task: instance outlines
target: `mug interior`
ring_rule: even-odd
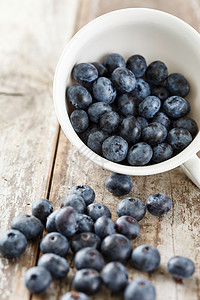
[[[186,77],[189,82],[191,90],[187,98],[191,105],[191,111],[190,116],[195,119],[200,128],[200,86],[199,81],[200,59],[200,41],[199,34],[187,24],[179,19],[166,13],[150,9],[124,9],[104,15],[94,20],[81,29],[71,40],[64,50],[57,66],[54,82],[54,97],[56,113],[62,128],[72,143],[84,154],[98,164],[112,171],[132,175],[144,175],[153,174],[169,170],[185,162],[191,155],[196,153],[200,148],[200,132],[195,138],[191,144],[179,154],[172,158],[164,162],[153,165],[139,167],[127,166],[111,162],[99,156],[89,149],[80,139],[72,127],[68,115],[69,109],[65,98],[66,90],[72,83],[71,72],[74,65],[81,62],[92,62],[96,61],[101,62],[106,55],[113,52],[121,54],[126,60],[130,56],[136,54],[142,55],[146,58],[147,64],[155,60],[161,60],[167,65],[169,74],[174,72],[181,73]]]

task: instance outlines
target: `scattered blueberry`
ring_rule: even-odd
[[[172,201],[170,197],[162,193],[156,193],[154,194],[149,196],[146,200],[146,206],[148,211],[152,214],[158,216],[160,216],[167,213],[172,207]]]
[[[153,152],[152,161],[155,163],[159,163],[166,160],[171,158],[173,155],[173,149],[171,145],[167,143],[161,143],[153,147]]]
[[[104,58],[103,63],[103,65],[107,68],[110,74],[114,71],[113,70],[119,67],[126,67],[126,64],[124,58],[120,55],[116,53],[112,53],[108,55]]]
[[[161,102],[159,98],[155,96],[148,96],[140,103],[138,108],[139,114],[140,116],[144,118],[149,119],[153,118],[159,110],[161,106]]]
[[[116,230],[119,234],[123,234],[125,236],[129,239],[131,240],[134,239],[139,236],[140,230],[140,226],[136,219],[130,216],[121,216],[116,220],[115,225]]]
[[[131,70],[134,74],[136,78],[141,77],[143,76],[146,70],[147,66],[146,61],[144,57],[140,55],[132,55],[132,56],[128,58],[126,65],[127,68]]]
[[[150,162],[151,159],[153,154],[153,150],[152,150],[151,146],[144,142],[140,142],[132,146],[129,150],[127,158],[130,165],[137,166],[141,166],[145,165]],[[143,131],[145,129],[144,127]]]
[[[167,128],[168,131],[170,127],[170,122],[171,124],[170,120],[166,114],[162,112],[158,112],[154,117],[152,121],[152,122],[156,122],[160,123]]]
[[[164,112],[169,116],[173,118],[179,118],[185,116],[190,110],[190,106],[189,102],[185,99],[179,96],[171,96],[164,101],[163,106]]]
[[[32,207],[32,215],[39,219],[45,226],[47,218],[53,211],[53,208],[49,200],[42,198],[33,202]]]
[[[125,116],[127,116],[131,115],[136,116],[137,114],[138,101],[134,93],[124,93],[126,94],[122,94],[117,98],[117,102],[120,113],[121,113]]]
[[[79,291],[85,293],[89,295],[92,295],[98,292],[101,288],[102,282],[100,274],[96,270],[88,268],[86,268],[84,269],[78,270],[75,274],[72,284],[74,290]]]
[[[183,117],[173,121],[173,127],[183,128],[188,130],[193,137],[196,136],[196,135],[198,131],[198,127],[196,121],[188,117]]]
[[[123,291],[126,286],[128,283],[128,273],[126,269],[122,263],[118,262],[109,262],[103,269],[101,275],[103,282],[108,289],[112,292],[115,293]]]
[[[124,216],[130,216],[139,221],[145,216],[146,211],[146,207],[144,203],[138,198],[134,197],[129,197],[122,200],[118,203],[117,209],[117,213],[119,217]]]
[[[164,82],[168,75],[168,70],[166,66],[163,62],[159,61],[155,61],[148,65],[148,66],[145,73],[146,77],[146,81],[151,84],[154,85],[159,85],[163,82]]]
[[[111,136],[105,140],[102,145],[102,152],[104,157],[109,160],[115,162],[120,162],[124,160],[126,158],[128,150],[128,143],[122,137],[118,136]]]
[[[45,292],[49,287],[51,283],[52,279],[50,272],[46,269],[42,267],[36,266],[38,267],[33,267],[28,270],[25,274],[25,284],[29,291],[34,294],[39,294]]]
[[[154,270],[157,269],[160,263],[160,254],[158,250],[154,246],[150,245],[140,245],[133,250],[131,258],[133,265],[133,267],[142,271],[144,271],[149,272]]]
[[[25,250],[27,246],[27,240],[24,234],[17,230],[15,230],[11,229],[6,232],[1,234],[0,237],[0,253],[4,256],[8,258],[14,258],[20,256]]]
[[[78,219],[79,228],[77,232],[77,233],[88,232],[93,232],[94,230],[94,223],[93,219],[89,216],[84,214],[79,214],[79,221]]]
[[[109,261],[115,261],[124,262],[128,260],[131,254],[132,248],[131,244],[128,238],[127,239],[124,235],[118,234],[113,234],[104,238],[101,245],[101,253],[103,254],[104,258],[108,260]]]
[[[140,78],[139,77],[136,81],[135,90],[134,88],[134,93],[139,100],[143,100],[147,97],[150,96],[151,92],[149,84],[144,80]]]
[[[167,130],[165,126],[158,122],[152,122],[142,130],[142,135],[141,133],[142,140],[152,146],[161,143],[166,139],[167,135]]]
[[[99,77],[93,84],[93,94],[94,98],[98,101],[103,102],[107,104],[110,104],[115,100],[116,96],[116,91],[111,80],[105,77]]]
[[[93,62],[92,64],[95,66],[98,71],[99,78],[100,77],[105,77],[103,76],[107,77],[108,75],[108,71],[106,67],[102,64],[98,62]]]
[[[190,90],[190,87],[188,82],[185,77],[181,74],[177,73],[173,73],[169,75],[166,81],[166,85],[171,94],[174,95],[183,97],[187,96]]]
[[[38,266],[46,269],[51,273],[52,277],[57,278],[55,279],[60,279],[65,278],[69,271],[69,265],[67,261],[67,260],[60,256],[52,253],[48,253],[41,256],[38,261]]]
[[[84,200],[86,205],[88,205],[94,202],[95,198],[95,193],[94,191],[90,186],[86,185],[78,185],[74,186],[69,190],[67,194],[72,194],[70,193],[80,195]]]
[[[73,128],[76,132],[81,133],[85,131],[88,127],[89,125],[89,121],[87,113],[83,110],[78,109],[74,111],[73,111],[70,116],[70,120]]]
[[[147,126],[148,126],[148,122],[145,118],[141,117],[138,117],[136,118],[139,123],[141,127],[141,131],[142,130]]]
[[[74,253],[78,252],[81,249],[87,247],[99,248],[101,243],[101,239],[95,233],[89,232],[84,232],[86,233],[81,233],[74,235],[71,241],[71,248]]]
[[[112,111],[104,114],[100,117],[100,128],[107,133],[110,134],[116,131],[118,127],[120,122],[120,118],[117,112]]]
[[[46,226],[46,230],[49,232],[56,232],[57,230],[55,222],[55,218],[60,209],[58,209],[56,210],[47,217]]]
[[[72,75],[75,81],[76,81],[79,83],[87,84],[92,82],[98,78],[98,71],[95,66],[89,63],[80,63],[76,65],[75,65],[72,71]]]
[[[170,130],[168,134],[167,141],[172,147],[175,151],[176,150],[180,151],[186,148],[192,141],[192,137],[190,133],[187,129],[181,128],[174,128]]]
[[[45,236],[43,238],[40,244],[40,248],[41,252],[46,253],[53,253],[61,256],[65,256],[67,254],[69,247],[69,243],[66,237],[61,234],[57,232],[52,232],[50,233],[49,233]]]
[[[129,69],[122,67],[118,67],[112,72],[111,77],[113,84],[118,91],[122,93],[128,93],[134,90],[136,85],[136,80],[135,76]]]
[[[115,226],[113,222],[109,217],[103,216],[97,219],[94,225],[94,230],[97,235],[102,239],[103,239],[107,236],[112,234],[115,233]]]
[[[128,143],[133,144],[134,144],[139,141],[141,134],[141,126],[140,124],[134,116],[128,116],[122,120],[120,130],[119,132],[120,136],[124,138]]]
[[[14,229],[21,231],[25,236],[26,236],[27,240],[33,240],[41,236],[43,231],[43,227],[42,223],[39,219],[34,216],[29,215],[25,214],[21,214],[23,215],[19,215],[13,218],[11,222],[11,228]]]
[[[78,213],[84,213],[86,206],[85,202],[83,198],[80,194],[74,193],[70,193],[62,199],[60,208],[71,206],[69,207],[73,207]]]
[[[138,278],[130,282],[126,288],[124,294],[124,299],[127,300],[155,300],[156,298],[156,292],[155,288],[149,280]]]
[[[64,235],[65,236],[71,236],[78,231],[78,213],[71,207],[66,207],[59,210],[59,211],[56,215],[55,220],[57,231]]]
[[[111,218],[111,213],[108,207],[103,204],[99,203],[93,203],[89,205],[88,205],[86,209],[87,214],[95,221],[99,218],[99,217],[104,216]]]
[[[133,182],[130,176],[122,174],[114,173],[112,173],[112,174],[108,176],[105,183],[105,187],[106,187],[108,191],[117,196],[120,196],[128,194],[132,190],[133,184]]]
[[[100,272],[103,267],[104,263],[104,260],[100,252],[94,248],[90,247],[85,247],[87,248],[80,249],[75,255],[74,262],[75,266],[78,270],[81,269],[87,268],[88,266],[92,269],[96,270],[96,271]]]
[[[111,112],[112,110],[111,106],[109,104],[102,102],[96,102],[92,104],[91,104],[88,109],[88,115],[90,120],[95,123],[99,123],[100,118],[103,114],[107,112]]]
[[[168,271],[171,273],[175,280],[179,281],[187,278],[193,275],[193,274],[195,270],[195,266],[192,260],[182,256],[175,256],[171,258],[168,263]]]
[[[161,101],[162,102],[169,97],[170,97],[170,93],[168,89],[166,88],[168,87],[162,86],[155,86],[151,88],[151,94],[159,98]]]
[[[75,84],[77,85],[72,85],[72,86],[68,88],[67,93],[67,98],[70,103],[76,108],[82,109],[86,109],[88,106],[92,104],[92,97],[86,88],[80,85],[79,85]]]
[[[74,291],[70,291],[72,292],[68,292],[62,296],[60,300],[90,300],[88,296],[85,294],[80,292]]]

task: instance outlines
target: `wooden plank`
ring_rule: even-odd
[[[72,35],[79,1],[62,1],[56,2],[52,0],[18,1],[11,1],[2,0],[0,4],[0,33],[1,37],[0,54],[1,63],[0,80],[0,126],[1,130],[0,143],[1,154],[0,159],[0,168],[1,172],[0,181],[1,190],[0,195],[1,199],[0,208],[0,231],[2,232],[8,229],[12,218],[21,213],[31,213],[31,204],[35,199],[47,196],[52,168],[53,159],[58,132],[58,125],[54,111],[52,97],[52,83],[55,67],[62,48]],[[4,258],[0,260],[0,299],[29,299],[30,295],[23,283],[24,272],[35,263],[38,251],[38,243],[29,244],[24,256],[10,262]]]
[[[199,248],[200,240],[198,232],[199,224],[199,191],[190,181],[185,175],[179,167],[169,172],[152,176],[133,177],[134,186],[130,196],[135,196],[140,198],[144,201],[151,194],[158,192],[162,192],[172,197],[173,201],[173,209],[165,216],[161,218],[154,217],[148,213],[141,222],[141,235],[132,243],[134,247],[141,244],[151,244],[157,246],[161,254],[161,264],[157,271],[147,274],[136,270],[132,268],[130,262],[127,265],[130,280],[137,277],[147,278],[152,281],[156,287],[158,300],[164,299],[169,300],[187,299],[194,300],[200,299],[199,284]],[[100,202],[108,206],[112,212],[112,219],[115,221],[117,217],[116,210],[117,203],[124,197],[117,198],[112,195],[104,188],[105,181],[110,172],[85,159],[69,142],[61,130],[50,195],[50,199],[56,208],[60,206],[60,201],[70,187],[77,184],[88,184],[96,191],[96,202]],[[199,30],[200,18],[196,12],[198,1],[178,0],[177,1],[145,0],[141,1],[135,0],[96,1],[98,6],[93,5],[95,1],[83,0],[76,27],[80,28],[91,19],[102,14],[116,9],[128,7],[147,7],[164,10],[178,16],[191,24],[195,28]],[[187,280],[181,285],[176,284],[171,277],[167,270],[167,262],[174,255],[183,255],[189,257],[195,261],[197,271],[193,277]],[[53,300],[58,298],[71,289],[71,281],[76,270],[73,265],[73,259],[70,253],[68,257],[71,267],[70,273],[67,279],[60,283],[54,281],[46,295],[42,296],[33,297],[34,300],[45,299]],[[91,299],[99,300],[105,299],[122,300],[124,296],[118,297],[112,295],[103,287],[101,291]]]

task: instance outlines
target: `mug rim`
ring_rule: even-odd
[[[176,22],[197,39],[200,44],[200,35],[196,30],[184,21],[177,17],[168,13],[159,10],[147,8],[126,8],[113,11],[100,16],[94,19],[81,28],[70,40],[65,47],[60,57],[55,70],[53,85],[53,92],[54,106],[58,120],[62,129],[72,144],[76,147],[79,152],[95,163],[104,168],[114,172],[130,175],[150,175],[168,171],[183,164],[200,150],[200,130],[191,143],[183,150],[178,154],[167,160],[159,163],[142,166],[134,166],[124,165],[110,161],[94,152],[84,144],[78,135],[74,130],[71,124],[67,110],[65,100],[66,102],[65,94],[63,104],[59,99],[63,96],[59,94],[60,88],[60,84],[66,80],[62,75],[64,57],[70,52],[77,43],[84,35],[85,31],[90,30],[92,26],[96,25],[97,27],[102,22],[106,23],[104,19],[111,18],[115,18],[119,14],[136,14],[140,13],[148,14],[154,17],[168,18]]]

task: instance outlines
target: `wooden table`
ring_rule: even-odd
[[[28,0],[0,0],[0,30],[1,42],[0,46],[1,74],[0,81],[1,85],[0,92],[0,126],[1,130],[0,139],[0,168],[1,172],[0,181],[0,232],[8,230],[11,219],[18,214],[31,213],[31,205],[34,200],[41,197],[49,198],[55,209],[59,207],[60,200],[66,193],[69,188],[77,184],[88,184],[96,191],[96,201],[104,203],[112,210],[113,220],[117,218],[116,209],[119,198],[112,196],[105,188],[104,184],[107,177],[110,173],[82,157],[64,135],[57,122],[54,110],[52,96],[52,84],[55,67],[60,54],[65,44],[76,31],[92,19],[104,13],[121,8],[132,7],[148,7],[162,10],[173,14],[181,18],[198,30],[200,29],[200,0],[115,0],[111,1],[105,0]],[[193,185],[180,168],[176,168],[172,171],[153,176],[139,177],[133,177],[134,186],[130,196],[135,196],[145,200],[151,193],[162,192],[172,197],[173,201],[173,209],[164,218],[157,218],[147,213],[146,217],[141,221],[141,235],[132,243],[133,247],[145,243],[155,245],[161,253],[161,264],[157,271],[148,274],[137,271],[128,265],[130,280],[139,276],[150,280],[156,287],[158,300],[200,300],[199,261],[200,236],[199,232],[200,200],[199,190]],[[68,278],[62,281],[54,281],[46,294],[42,296],[30,295],[23,283],[23,277],[27,269],[36,265],[39,255],[39,242],[29,243],[26,253],[16,260],[10,261],[4,258],[0,258],[0,299],[18,300],[39,299],[56,300],[71,288],[71,280],[75,271],[72,257],[69,253],[68,258],[71,268]],[[196,272],[192,278],[185,280],[184,284],[176,284],[167,271],[167,261],[174,255],[183,255],[194,260],[196,265]],[[120,297],[112,296],[104,289],[91,299],[124,299]]]

